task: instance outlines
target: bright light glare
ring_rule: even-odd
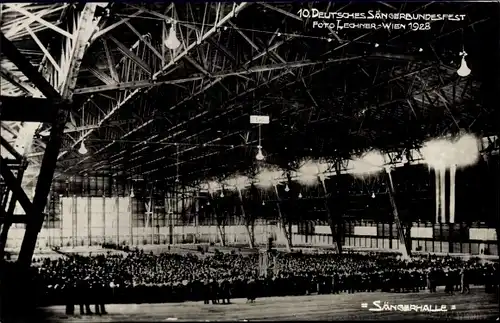
[[[469,134],[465,134],[455,141],[444,139],[433,139],[424,144],[421,151],[425,161],[431,169],[445,169],[449,168],[453,165],[457,165],[458,168],[464,168],[476,164],[479,158],[479,140],[474,136]]]
[[[364,176],[378,173],[383,171],[385,163],[384,156],[378,151],[374,150],[369,152],[365,154],[359,158],[355,158],[351,161],[350,165],[352,169],[352,174],[355,176]]]
[[[231,178],[230,178],[225,181],[226,184],[228,189],[234,189],[241,190],[248,186],[250,182],[249,178],[246,176],[238,175]]]
[[[257,179],[256,185],[263,188],[269,188],[274,186],[278,184],[279,183],[279,179],[283,176],[283,172],[275,169],[267,168],[263,168],[256,176],[256,181]]]
[[[475,164],[478,162],[480,154],[479,153],[479,139],[472,135],[466,134],[461,137],[456,141],[454,145],[455,151],[455,159],[454,164],[456,164],[458,168],[462,168],[470,166]]]
[[[446,169],[453,161],[455,156],[454,145],[449,140],[443,139],[434,139],[424,144],[421,150],[422,155],[425,161],[431,168],[436,169]]]
[[[310,186],[319,183],[319,176],[328,170],[328,164],[317,161],[311,160],[307,160],[298,170],[297,179],[301,184]]]

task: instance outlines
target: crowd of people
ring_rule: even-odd
[[[206,303],[229,302],[231,298],[246,298],[251,301],[258,297],[276,296],[379,291],[394,292],[417,292],[426,289],[430,292],[436,292],[438,286],[445,286],[446,293],[469,292],[469,285],[484,285],[488,293],[497,289],[499,280],[498,264],[483,262],[477,259],[465,260],[448,257],[422,257],[405,260],[392,255],[370,254],[321,254],[309,255],[297,253],[271,253],[268,270],[262,270],[258,254],[243,255],[238,253],[192,254],[183,255],[170,253],[154,254],[136,250],[123,255],[112,254],[83,257],[62,258],[55,260],[46,259],[36,265],[37,274],[35,280],[40,291],[38,300],[41,305],[66,304],[70,315],[74,304],[80,305],[81,314],[92,314],[91,304],[95,304],[95,313],[106,314],[104,303],[141,303],[193,301],[202,301]]]

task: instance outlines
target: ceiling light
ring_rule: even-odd
[[[376,47],[374,48],[376,48],[380,47],[379,46],[378,42],[377,44],[376,42],[374,46]]]
[[[262,147],[260,146],[258,146],[258,153],[256,155],[256,160],[261,161],[262,161],[266,158],[265,157],[262,152]]]
[[[374,192],[373,191],[371,197],[374,198],[376,197]]]
[[[210,206],[210,202],[208,200],[206,204],[208,206]]]
[[[81,155],[83,155],[87,154],[88,151],[83,140],[82,141],[80,147],[78,151]]]
[[[298,198],[302,198],[302,194],[300,193],[299,192]]]
[[[135,196],[134,190],[135,189],[131,188],[130,195],[131,198],[134,198]]]
[[[175,28],[173,23],[170,28],[169,34],[167,38],[164,42],[164,45],[168,48],[173,50],[176,49],[180,46],[180,42],[177,38]]]
[[[419,48],[419,52],[423,52],[423,48]]]
[[[284,190],[286,191],[284,192],[289,192],[290,190],[289,186],[288,185],[287,183]]]
[[[222,199],[224,196],[224,194],[222,190],[220,196]]]
[[[462,55],[461,64],[461,65],[459,69],[457,70],[457,74],[462,77],[466,77],[467,76],[471,73],[471,71],[467,65],[465,58],[466,55],[467,57],[467,53],[465,51],[460,53],[461,57]]]
[[[265,201],[262,201],[262,205],[264,206],[265,205]]]

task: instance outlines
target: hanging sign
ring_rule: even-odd
[[[270,123],[270,119],[269,116],[253,115],[251,115],[250,118],[250,124],[268,124]]]

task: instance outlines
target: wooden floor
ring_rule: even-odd
[[[109,314],[104,316],[79,316],[69,317],[65,315],[63,306],[55,306],[47,309],[47,322],[157,322],[192,320],[201,321],[213,321],[236,320],[242,321],[263,320],[367,320],[436,319],[440,320],[461,319],[473,320],[478,319],[496,319],[499,315],[498,301],[494,295],[484,293],[483,289],[474,288],[469,296],[458,294],[450,296],[440,292],[431,295],[427,292],[402,294],[396,293],[365,293],[349,294],[262,298],[251,304],[247,304],[245,300],[239,299],[233,300],[233,304],[227,305],[205,305],[201,302],[192,302],[169,304],[143,304],[121,305],[108,305],[107,310]],[[369,303],[368,308],[373,307],[372,302],[377,300],[388,302],[393,305],[402,304],[430,305],[435,306],[447,305],[450,311],[442,313],[388,312],[373,312],[366,308],[362,308],[362,303]],[[453,305],[455,309],[450,309]]]

